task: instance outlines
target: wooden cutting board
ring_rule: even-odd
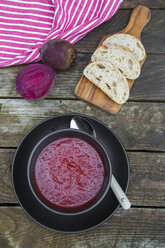
[[[122,105],[118,104],[111,99],[104,93],[87,79],[84,75],[82,75],[75,89],[75,95],[81,99],[91,103],[111,113],[117,113],[120,109]],[[144,6],[137,6],[133,11],[128,24],[124,29],[116,33],[124,33],[132,35],[136,37],[137,39],[141,40],[140,36],[143,29],[148,22],[149,22],[151,15],[150,9]],[[104,36],[100,42],[98,46],[98,47],[101,46],[105,39],[106,39],[112,35],[114,34],[109,34],[111,35]],[[131,88],[134,82],[133,80],[128,80],[129,86]],[[143,63],[146,59],[146,56],[140,63],[142,68]]]

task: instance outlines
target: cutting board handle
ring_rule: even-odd
[[[144,6],[143,6],[140,5],[135,8],[134,9],[131,16],[128,25],[120,32],[125,33],[127,33],[133,35],[138,38],[140,39],[140,36],[143,29],[149,21],[151,16],[151,12],[150,9]]]

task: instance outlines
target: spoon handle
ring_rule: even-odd
[[[111,186],[112,190],[116,197],[123,209],[128,210],[131,206],[131,204],[126,195],[122,189],[113,175],[112,174]]]

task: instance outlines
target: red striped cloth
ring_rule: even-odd
[[[35,62],[40,60],[39,50],[42,45],[49,40],[55,38],[62,38],[74,44],[94,28],[112,17],[119,7],[122,0],[34,0],[30,1],[26,0],[0,0],[0,67],[6,66]]]

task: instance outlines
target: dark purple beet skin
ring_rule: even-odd
[[[31,64],[26,66],[21,70],[19,72],[16,79],[16,88],[20,95],[24,98],[28,100],[36,100],[41,98],[46,94],[47,94],[51,87],[53,83],[56,72],[50,67],[46,65],[40,64]]]
[[[75,52],[74,48],[72,44],[64,40],[60,39],[52,39],[54,40],[50,40],[41,47],[40,52],[40,53],[42,60],[43,63],[46,64],[50,66],[54,69],[60,70],[64,70],[68,69],[74,60],[75,58]]]

